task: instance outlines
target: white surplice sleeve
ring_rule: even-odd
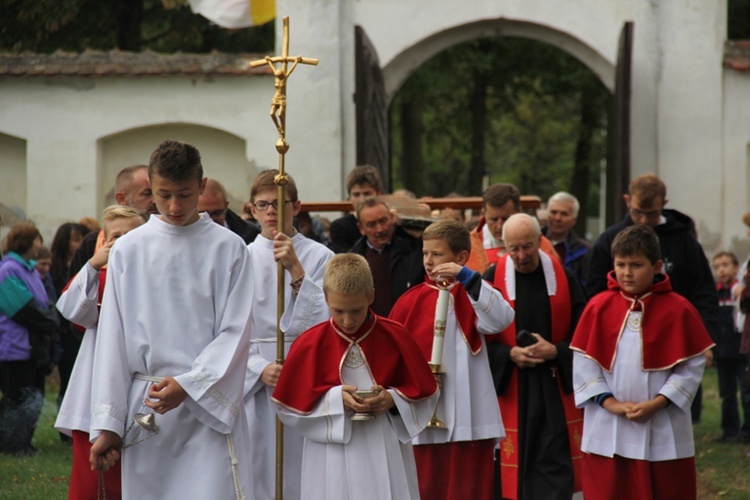
[[[97,325],[99,317],[99,313],[97,305],[98,299],[98,272],[87,262],[84,266],[77,274],[65,292],[63,292],[57,302],[56,306],[64,318],[85,328],[92,328]]]
[[[253,300],[253,287],[249,256],[244,245],[238,249],[229,279],[227,290],[216,298],[216,327],[213,340],[207,345],[194,361],[190,372],[174,377],[188,394],[188,398],[184,402],[195,418],[205,425],[221,433],[230,433],[243,402],[243,388],[244,378],[236,375],[246,371],[250,343],[251,307]]]
[[[685,412],[689,414],[691,405],[702,379],[705,362],[705,355],[700,355],[684,361],[675,366],[672,372],[658,393],[666,397],[671,403]]]
[[[275,403],[278,415],[283,424],[293,428],[309,440],[324,444],[328,443],[345,444],[351,440],[352,422],[344,408],[342,393],[342,386],[336,386],[327,391],[325,395],[319,400],[312,411],[308,414],[301,414],[290,410],[278,403]]]
[[[322,287],[325,264],[334,255],[331,251],[320,245],[316,245],[309,249],[309,254],[304,255],[302,262],[305,272],[305,276],[297,297],[291,294],[291,289],[286,291],[291,295],[291,300],[288,304],[282,317],[281,328],[287,337],[295,338],[311,327],[329,319],[330,313],[325,301]]]
[[[503,297],[501,292],[494,288],[484,280],[481,280],[481,287],[478,299],[476,302],[469,296],[477,316],[477,328],[480,333],[485,334],[495,334],[505,329],[514,320],[515,312],[513,309]]]
[[[612,392],[606,381],[601,368],[596,362],[588,358],[578,351],[573,351],[573,385],[574,389],[575,403],[578,408],[582,408],[588,404],[597,404],[592,401],[593,397],[600,394]]]
[[[439,389],[433,396],[417,401],[410,401],[402,397],[398,392],[393,389],[387,389],[395,403],[399,414],[395,415],[387,411],[386,413],[394,430],[395,430],[399,440],[403,443],[409,442],[421,432],[425,429],[433,415],[437,404],[440,393]]]

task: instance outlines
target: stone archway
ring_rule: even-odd
[[[573,56],[590,69],[610,92],[615,91],[615,64],[606,58],[593,48],[569,33],[536,23],[502,18],[491,20],[482,20],[452,27],[425,38],[400,53],[385,65],[383,72],[386,95],[389,103],[401,86],[416,69],[426,61],[438,53],[450,47],[473,40],[490,37],[511,37],[531,39],[557,47]]]

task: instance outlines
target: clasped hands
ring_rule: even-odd
[[[366,399],[356,394],[358,387],[350,385],[342,385],[342,395],[344,407],[353,411],[363,413],[367,412],[376,414],[380,414],[386,412],[395,405],[393,398],[383,386],[378,385],[372,386],[370,390],[378,394]]]
[[[622,402],[617,400],[613,397],[608,398],[602,402],[602,407],[614,415],[623,416],[632,421],[639,423],[647,422],[656,412],[666,407],[668,403],[668,399],[664,396],[660,394],[653,399],[639,403],[629,402]]]
[[[531,333],[537,339],[537,343],[527,347],[512,346],[510,352],[510,359],[520,368],[531,368],[542,364],[547,361],[552,360],[557,358],[557,349],[554,344],[550,343],[537,333]]]

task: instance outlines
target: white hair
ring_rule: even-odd
[[[563,191],[561,191],[554,194],[549,198],[547,206],[554,201],[557,202],[570,203],[572,207],[572,214],[574,218],[577,218],[580,209],[580,205],[578,199],[570,193]]]

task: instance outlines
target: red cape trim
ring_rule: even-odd
[[[348,352],[355,344],[360,347],[375,384],[395,390],[406,399],[416,401],[432,396],[437,390],[437,384],[426,360],[419,348],[402,325],[379,316],[370,311],[370,316],[353,340],[336,328],[332,319],[310,328],[292,344],[272,397],[274,401],[291,410],[303,414],[309,414],[323,395],[332,388],[343,384],[341,377],[341,368]]]
[[[697,310],[684,297],[672,291],[669,276],[661,275],[664,279],[653,284],[647,293],[637,296],[629,295],[619,287],[613,270],[608,276],[608,290],[597,295],[589,302],[580,319],[570,347],[594,360],[607,372],[611,372],[614,365],[618,343],[630,312],[638,302],[642,309],[641,331],[642,353],[642,370],[655,371],[668,369],[685,360],[702,354],[714,345]]]
[[[427,281],[411,288],[399,298],[389,314],[389,319],[402,323],[411,334],[419,346],[426,359],[430,360],[432,347],[434,339],[434,320],[439,290],[432,281]],[[461,283],[457,283],[451,290],[451,297],[454,305],[453,310],[455,314],[460,331],[472,354],[477,355],[482,349],[481,335],[476,328],[477,317],[467,292]]]

